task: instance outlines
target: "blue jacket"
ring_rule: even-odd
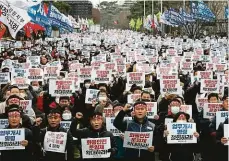
[[[130,121],[124,121],[124,118],[126,114],[124,111],[120,111],[118,115],[116,117],[114,121],[114,126],[118,129],[123,132],[127,131],[140,132],[150,132],[152,131],[155,137],[156,133],[155,123],[154,125],[152,122],[148,121],[147,117],[146,116],[142,124],[138,122],[136,118]],[[125,155],[126,158],[141,158],[145,160],[149,160],[154,161],[155,159],[154,152],[150,152],[147,150],[138,149],[126,148]],[[154,136],[152,145],[153,146],[155,147],[155,138]]]

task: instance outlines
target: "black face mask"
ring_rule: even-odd
[[[147,102],[151,102],[151,101],[147,99],[143,99],[140,101]]]

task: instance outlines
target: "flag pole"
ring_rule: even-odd
[[[145,0],[144,1],[144,20],[146,16],[146,11],[145,4]]]

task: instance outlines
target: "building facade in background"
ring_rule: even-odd
[[[74,18],[78,18],[78,16],[81,18],[88,18],[88,19],[92,18],[92,10],[93,6],[92,3],[88,0],[78,0],[76,1],[66,1],[66,3],[67,3],[71,6],[71,10],[69,14],[73,16]]]

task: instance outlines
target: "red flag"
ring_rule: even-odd
[[[0,40],[2,38],[5,33],[6,29],[5,25],[1,22],[0,23]]]
[[[44,3],[43,6],[44,11],[47,16],[48,12],[49,9],[46,3]]]

